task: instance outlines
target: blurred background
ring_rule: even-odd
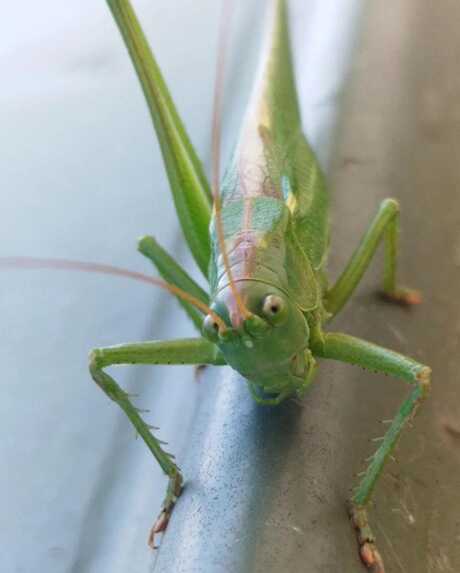
[[[136,404],[151,411],[147,416],[176,454],[189,482],[160,551],[153,555],[145,541],[163,497],[164,477],[122,414],[88,378],[87,355],[90,348],[129,341],[194,335],[191,327],[173,299],[144,285],[110,277],[62,272],[1,270],[0,309],[2,389],[0,404],[0,492],[1,570],[28,573],[34,571],[85,573],[147,571],[219,572],[288,571],[359,571],[360,563],[343,504],[354,477],[373,448],[368,440],[382,433],[378,420],[391,417],[407,391],[403,383],[338,364],[325,363],[302,409],[292,404],[275,411],[255,408],[241,379],[227,371],[206,370],[198,383],[191,367],[117,368],[116,378],[139,397]],[[396,452],[399,463],[389,466],[378,489],[372,517],[389,573],[407,572],[448,573],[460,571],[459,471],[460,455],[460,408],[458,392],[460,241],[459,157],[460,83],[456,65],[460,58],[460,7],[452,0],[434,5],[426,0],[404,0],[391,8],[382,0],[365,7],[359,0],[291,0],[290,8],[297,77],[306,131],[326,169],[333,198],[330,274],[337,277],[384,196],[395,196],[402,202],[402,280],[424,291],[425,305],[410,312],[384,305],[373,297],[382,266],[374,264],[354,300],[332,326],[404,352],[434,367],[434,395]],[[150,273],[149,263],[136,253],[136,238],[152,233],[201,281],[188,255],[178,226],[147,109],[128,57],[105,2],[83,1],[72,4],[49,0],[34,4],[21,0],[3,7],[0,28],[0,120],[2,139],[0,158],[0,256],[25,255],[92,260]],[[210,0],[170,2],[137,1],[135,6],[198,153],[209,168],[210,117],[220,4]],[[236,2],[227,75],[223,149],[224,159],[234,145],[254,76],[267,2]]]

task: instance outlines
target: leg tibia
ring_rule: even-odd
[[[417,376],[415,386],[409,396],[403,403],[388,429],[380,446],[374,455],[353,497],[353,503],[359,506],[364,506],[370,498],[375,485],[387,459],[395,446],[402,430],[409,421],[414,418],[420,405],[427,396],[429,392],[430,384],[430,369],[426,367],[422,367]]]
[[[145,236],[140,239],[138,245],[138,250],[153,263],[164,280],[168,283],[176,286],[207,305],[209,304],[209,296],[169,254],[166,250],[161,247],[153,237]],[[179,297],[175,297],[187,313],[195,325],[200,333],[204,316],[201,312],[189,302]]]
[[[184,339],[168,341],[158,341],[128,344],[93,350],[90,356],[90,372],[94,380],[98,385],[126,414],[166,474],[172,477],[178,472],[178,468],[171,459],[170,455],[163,451],[158,440],[153,436],[148,425],[143,421],[138,411],[131,403],[127,393],[123,391],[113,378],[103,370],[107,366],[119,364],[219,364],[219,353],[215,345],[204,339]]]
[[[346,267],[337,281],[327,293],[325,299],[326,309],[333,315],[337,314],[351,296],[369,265],[380,243],[383,238],[385,245],[385,252],[383,286],[383,295],[389,300],[403,304],[415,304],[421,301],[419,293],[410,289],[398,288],[396,280],[397,262],[399,247],[398,243],[399,237],[399,203],[394,199],[386,199],[382,203],[377,214]]]
[[[373,456],[350,502],[350,513],[354,526],[357,531],[361,556],[366,565],[377,573],[384,573],[383,563],[374,543],[374,536],[369,525],[366,507],[370,499],[379,477],[390,454],[394,448],[404,427],[414,418],[421,404],[429,394],[431,383],[431,372],[430,368],[407,357],[376,345],[344,334],[336,333],[324,334],[324,339],[315,343],[313,350],[318,356],[343,361],[376,371],[392,375],[411,383],[413,387],[411,392],[398,411],[383,439],[380,446]]]
[[[338,360],[397,377],[412,384],[413,388],[409,396],[403,403],[384,437],[380,446],[369,465],[353,499],[354,503],[364,506],[368,501],[386,460],[396,444],[402,430],[409,420],[414,417],[421,403],[428,395],[431,383],[431,372],[430,368],[406,356],[363,340],[341,333],[326,333],[322,341],[315,344],[313,350],[316,355],[326,358]]]
[[[96,355],[93,353],[90,364],[90,371],[93,378],[97,384],[112,400],[116,402],[125,413],[143,440],[158,462],[164,473],[171,477],[179,471],[171,456],[162,449],[159,442],[153,435],[148,424],[143,420],[138,411],[132,404],[129,399],[128,394],[121,389],[114,379],[98,367]]]
[[[128,395],[104,369],[108,366],[118,364],[216,364],[223,363],[215,346],[211,343],[203,339],[185,339],[183,340],[150,342],[117,346],[101,349],[97,349],[91,352],[89,369],[92,377],[96,383],[125,413],[155,458],[165,474],[169,477],[168,488],[161,512],[152,529],[149,539],[149,544],[154,545],[154,535],[166,528],[172,510],[182,487],[182,475],[171,454],[162,449],[160,441],[151,433],[151,428],[142,418],[137,408],[133,406]]]

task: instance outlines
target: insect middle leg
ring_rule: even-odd
[[[366,507],[370,500],[373,490],[384,467],[385,463],[396,444],[401,432],[408,422],[413,419],[420,405],[428,395],[431,384],[431,369],[408,357],[363,340],[347,335],[339,333],[324,334],[323,340],[315,344],[313,350],[316,355],[357,365],[372,370],[395,376],[412,384],[413,388],[407,399],[403,403],[393,420],[378,449],[373,456],[350,502],[350,514],[357,531],[361,557],[366,565],[376,573],[384,573],[383,563],[375,544],[375,538],[369,525]]]
[[[333,316],[337,314],[351,296],[373,258],[374,254],[382,239],[385,243],[385,252],[383,286],[383,294],[387,300],[407,305],[420,303],[421,299],[420,294],[415,290],[398,287],[396,282],[399,230],[399,203],[394,199],[385,199],[381,204],[378,212],[346,267],[337,281],[326,294],[325,301],[326,308]]]
[[[154,535],[164,530],[168,523],[172,510],[181,491],[183,479],[180,470],[174,461],[173,456],[162,448],[160,442],[151,432],[151,428],[142,418],[129,399],[129,394],[120,388],[114,379],[104,371],[105,367],[122,364],[210,364],[221,365],[225,363],[215,345],[204,339],[181,339],[179,340],[145,342],[108,347],[93,350],[90,355],[90,372],[95,382],[112,400],[116,402],[125,413],[150,450],[164,472],[169,478],[167,490],[160,514],[152,528],[149,540],[149,545],[154,546]]]

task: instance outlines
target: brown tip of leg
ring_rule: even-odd
[[[203,372],[206,370],[207,366],[208,365],[202,364],[200,365],[195,366],[194,373],[194,380],[196,383],[200,383],[202,378]]]
[[[420,304],[423,302],[422,296],[421,292],[413,289],[408,289],[402,288],[393,293],[383,292],[380,293],[381,297],[388,302],[389,302],[403,306],[412,306]]]
[[[157,533],[163,532],[166,528],[168,524],[170,516],[166,511],[162,511],[152,528],[152,532],[156,534]]]
[[[373,573],[385,573],[383,561],[378,551],[373,543],[365,542],[360,549],[360,555],[363,562],[369,570]]]
[[[168,524],[170,516],[164,509],[155,522],[150,531],[148,539],[148,545],[153,549],[158,549],[154,542],[155,540],[155,535],[164,531]]]
[[[404,297],[404,303],[402,304],[411,305],[417,305],[422,303],[423,301],[422,295],[420,292],[415,290],[410,290],[412,291],[407,291],[407,292]]]

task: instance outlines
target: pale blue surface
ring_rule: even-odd
[[[50,271],[1,272],[0,306],[2,338],[1,354],[3,389],[0,405],[1,460],[0,489],[1,572],[28,573],[33,571],[85,573],[146,571],[153,560],[145,539],[163,497],[164,477],[120,411],[91,383],[87,370],[87,353],[91,347],[149,338],[187,336],[194,332],[174,301],[144,285],[110,277]],[[3,133],[0,161],[1,214],[0,254],[61,257],[110,263],[150,273],[151,267],[136,251],[136,237],[151,232],[193,270],[181,236],[142,93],[105,3],[86,0],[75,5],[47,0],[31,7],[24,0],[9,7],[2,23],[0,118]],[[207,159],[217,23],[217,3],[208,0],[198,3],[135,3],[200,156]],[[341,17],[332,20],[341,29],[335,55],[327,65],[328,77],[315,82],[336,29],[322,36],[318,18],[330,23],[330,3],[312,2],[317,20],[313,28],[296,26],[295,39],[306,59],[306,72],[300,76],[301,99],[306,102],[306,125],[323,158],[327,158],[329,130],[343,76],[339,71],[348,57],[351,33]],[[152,409],[146,419],[161,427],[160,436],[170,442],[170,448],[183,460],[195,407],[204,397],[191,368],[141,368],[118,369],[118,378],[126,389],[142,392],[136,404]],[[252,2],[239,12],[228,77],[225,155],[234,143],[254,66],[263,2]],[[307,7],[301,1],[293,4],[295,25],[305,22]],[[341,2],[352,26],[359,2]],[[321,86],[315,95],[311,85]]]
[[[1,307],[3,390],[1,404],[1,458],[3,470],[0,475],[2,548],[0,570],[7,572],[145,571],[152,556],[145,539],[163,497],[164,477],[120,411],[91,383],[86,366],[89,348],[131,340],[192,334],[192,329],[174,301],[146,286],[122,279],[50,271],[2,272]],[[19,36],[7,36],[18,45],[2,56],[4,74],[0,109],[3,138],[0,173],[2,222],[0,242],[2,255],[52,256],[106,262],[151,273],[151,267],[136,251],[136,237],[154,232],[164,245],[184,260],[186,256],[146,107],[126,53],[104,1],[81,3],[71,19],[57,2],[40,2],[41,19],[33,15],[37,27],[46,26],[46,31],[20,46]],[[206,153],[208,133],[200,127],[209,118],[213,59],[201,26],[189,27],[190,21],[196,21],[197,11],[190,2],[178,13],[170,6],[144,12],[144,19],[174,90],[198,148]],[[195,390],[192,369],[143,368],[126,370],[118,374],[125,387],[142,392],[137,404],[153,409],[148,419],[161,427],[160,436],[171,441],[171,449],[180,454],[192,412]],[[184,61],[191,50],[176,40],[186,35],[197,51],[189,67],[199,75],[199,80],[189,79],[190,89],[184,91]],[[215,18],[208,1],[204,26],[215,29]],[[36,27],[25,17],[24,35]]]

